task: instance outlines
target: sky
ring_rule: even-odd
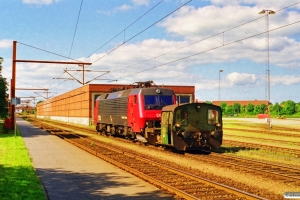
[[[93,84],[132,84],[139,81],[153,80],[156,85],[178,85],[195,86],[195,98],[205,101],[224,100],[265,100],[268,96],[266,73],[269,65],[270,79],[270,101],[274,103],[289,100],[300,103],[300,0],[148,0],[111,0],[107,1],[91,0],[0,0],[0,57],[4,58],[2,74],[10,82],[12,75],[12,49],[13,41],[17,41],[17,60],[78,61],[93,63],[85,68],[84,81]],[[69,65],[26,63],[17,63],[16,78],[16,88],[49,89],[48,97],[54,97],[82,86],[82,71],[82,67],[75,65]],[[46,99],[46,93],[42,90],[16,90],[16,96],[25,98],[35,96],[37,101]],[[258,14],[263,10],[273,10],[275,14]]]

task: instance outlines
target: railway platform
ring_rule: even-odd
[[[164,199],[169,200],[174,198],[148,183],[106,162],[71,144],[43,130],[34,126],[21,118],[17,118],[16,121],[35,168],[45,189],[48,199],[53,200],[61,200],[70,199],[74,200],[97,199],[125,199],[129,200],[158,199]]]

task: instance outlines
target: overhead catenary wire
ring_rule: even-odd
[[[151,11],[161,3],[165,0],[162,0],[155,5],[142,15],[139,17],[129,25],[126,27],[120,32],[113,37],[102,45],[88,56],[88,58],[90,57],[99,50],[110,42],[121,34],[124,33],[124,42],[125,40],[125,31],[134,24],[147,14]]]
[[[71,53],[73,46],[73,45],[75,38],[77,27],[80,15],[83,2],[83,0],[81,2],[81,3],[78,16],[77,19],[77,21],[75,29],[71,46],[70,52],[68,57],[55,53],[36,47],[26,44],[19,42],[19,43],[32,48],[39,50],[55,55],[65,58],[77,61],[77,60],[70,58]],[[105,45],[116,37],[130,27],[139,20],[156,7],[165,0],[162,0],[159,2],[150,9],[145,13],[138,18],[130,24],[122,31],[109,41],[105,44]],[[66,81],[64,81],[53,87],[55,87],[65,82]],[[58,77],[62,77],[64,73],[63,73]],[[51,85],[53,81],[52,79],[52,82],[48,85]],[[99,48],[95,51],[97,51],[101,48]],[[125,41],[125,37],[124,35],[124,39]],[[103,46],[102,44],[101,49]],[[89,56],[90,57],[93,53]],[[78,61],[81,62],[83,61]]]
[[[81,2],[79,11],[76,24],[74,33],[71,46],[69,54],[69,58],[70,56],[72,51],[75,38],[76,32],[77,32],[77,28],[79,20],[80,15],[83,2],[83,0]]]
[[[154,23],[144,29],[138,33],[122,43],[105,54],[107,55],[118,49],[118,48],[122,46],[126,43],[130,41],[136,37],[150,28],[172,14],[177,11],[184,6],[191,2],[193,0],[189,0],[189,1],[185,3],[168,14]],[[93,62],[92,62],[93,64],[97,62],[103,58],[105,57],[105,55],[101,57]]]
[[[81,12],[83,1],[84,0],[82,0],[80,6],[78,14],[75,28],[72,41],[70,50],[69,55],[70,58],[71,54],[73,47],[74,42],[77,30],[77,28]],[[58,77],[60,78],[64,75],[65,71]],[[67,80],[64,80],[64,81],[57,85],[57,86],[65,82]],[[50,86],[53,81],[54,83],[53,79],[52,82],[49,84]]]
[[[50,54],[58,56],[64,58],[71,60],[76,61],[79,63],[81,63],[84,61],[77,60],[63,55],[49,51],[50,50],[47,50],[37,47],[27,44],[23,43],[18,41],[17,43],[28,47],[42,51]],[[49,81],[50,80],[46,81],[47,82],[43,84],[46,84],[48,82],[49,82]],[[60,78],[62,75],[64,74],[60,75]],[[50,85],[53,83],[48,84]]]
[[[27,46],[31,48],[32,48],[42,51],[46,52],[50,54],[51,54],[64,58],[79,62],[80,63],[84,62],[83,61],[77,60],[63,55],[49,51],[41,48],[35,47],[31,45],[26,44],[21,42],[16,42],[22,45]]]
[[[262,32],[258,34],[253,35],[245,38],[230,42],[226,44],[223,44],[219,46],[215,47],[212,48],[201,52],[177,59],[163,64],[146,69],[135,73],[120,77],[119,79],[134,75],[160,67],[173,63],[193,57],[210,51],[234,44],[242,41],[251,38],[264,34],[268,32],[270,32],[293,25],[299,23],[300,23],[300,21],[297,21],[280,27],[278,27],[274,29],[270,29],[272,30]]]
[[[122,31],[116,35],[111,39],[100,47],[98,49],[88,56],[88,58],[93,55],[93,54],[99,50],[104,46],[110,42],[122,33],[124,32],[124,42],[125,40],[125,33],[126,29],[128,29],[130,27],[139,20],[152,10],[156,7],[165,0],[162,0],[159,2],[150,9],[145,13],[138,18],[129,25]],[[123,43],[119,45],[105,55],[104,55],[97,60],[97,61],[101,59],[112,52],[117,49],[125,43]],[[78,73],[78,72],[74,74],[75,75],[79,74]],[[63,77],[61,76],[65,73],[63,73],[60,77]]]
[[[132,64],[128,66],[115,70],[113,71],[119,71],[123,69],[127,69],[127,68],[135,66],[151,60],[156,59],[158,58],[169,54],[187,47],[198,43],[214,37],[225,33],[240,27],[258,20],[262,18],[265,18],[265,16],[263,16],[249,21],[236,26],[220,32],[213,35],[209,36],[205,38],[191,43],[178,48],[172,50],[167,52],[153,57],[139,62],[137,63]],[[298,3],[295,3],[286,7],[280,9],[274,12],[279,12],[283,10],[291,7],[300,3],[300,2],[296,2]],[[111,72],[113,72],[112,70]],[[223,44],[224,46],[224,43]]]
[[[81,61],[80,61],[64,56],[48,51],[29,45],[19,42],[19,43],[24,45],[27,46],[40,50],[56,55],[66,58],[80,62],[83,62]],[[222,33],[244,25],[251,22],[252,21],[245,23],[230,29],[220,32]],[[283,10],[300,3],[300,2],[294,4],[278,10],[276,12],[282,11]],[[171,63],[176,62],[185,58],[181,58],[176,60],[171,62]],[[186,58],[191,57],[195,55],[193,55],[189,56]],[[165,55],[166,55],[166,53],[161,55],[159,56]],[[150,70],[151,69],[146,69],[146,71]],[[188,46],[193,45],[191,44],[189,45],[185,45]],[[173,53],[176,50],[172,50]],[[251,21],[257,20],[258,19],[255,19]],[[162,64],[165,65],[169,63],[164,63],[166,64]],[[229,45],[228,43],[225,45]],[[184,48],[182,47],[178,49]],[[157,66],[155,67],[159,67],[161,66]],[[138,72],[136,73],[140,73],[142,72]],[[154,57],[157,58],[158,56]],[[149,58],[147,61],[150,60]],[[220,48],[222,47],[217,47]],[[205,52],[200,52],[203,53]],[[61,84],[64,82],[60,83]],[[262,18],[261,16],[260,18]],[[296,23],[298,23],[297,21]],[[270,31],[272,31],[271,29]],[[261,34],[263,34],[262,32]],[[216,35],[218,35],[217,33]],[[255,37],[254,35],[253,37]],[[240,39],[239,41],[241,41]],[[199,52],[198,54],[200,54]],[[145,62],[144,60],[143,62]]]

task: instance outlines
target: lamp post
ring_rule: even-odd
[[[219,70],[219,102],[220,100],[220,73],[224,71],[223,70]]]
[[[265,88],[265,97],[268,101],[268,104],[267,111],[269,115],[268,119],[268,123],[269,129],[271,129],[270,118],[269,101],[270,103],[270,76],[269,59],[269,15],[271,14],[275,14],[275,12],[271,10],[263,10],[258,14],[265,14],[266,28],[266,50],[267,48],[266,57],[266,68],[265,77],[266,81]]]

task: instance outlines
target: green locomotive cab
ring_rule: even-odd
[[[219,148],[222,143],[223,134],[222,127],[222,112],[220,107],[215,105],[204,103],[188,103],[190,104],[175,105],[165,106],[162,111],[161,126],[161,137],[158,143],[163,146],[169,146],[174,148],[180,151],[193,150],[199,150],[215,148]]]

